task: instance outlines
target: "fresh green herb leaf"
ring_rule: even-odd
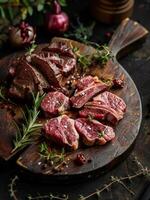
[[[44,141],[43,143],[41,143],[39,147],[40,147],[40,153],[41,157],[50,162],[52,166],[53,165],[58,165],[59,163],[59,165],[64,162],[65,156],[65,152],[63,147],[62,150],[60,153],[55,151],[56,150],[53,150],[50,148],[48,146]]]
[[[28,49],[27,47],[27,54],[30,55],[34,52],[37,47],[37,46],[34,41]]]
[[[95,62],[103,66],[106,64],[111,57],[111,54],[108,47],[104,45],[105,46],[101,46],[97,45],[98,46],[96,50],[96,54],[95,52],[92,56],[90,55],[84,55],[80,53],[78,48],[72,47],[73,52],[76,54],[77,58],[77,60],[80,66],[84,68],[82,69],[85,69],[92,65],[92,63],[96,63]]]
[[[33,97],[33,104],[31,109],[27,107],[26,108],[26,112],[23,111],[24,117],[24,121],[25,121],[22,125],[22,127],[20,131],[18,131],[17,135],[16,133],[16,137],[14,141],[14,148],[12,152],[23,149],[25,147],[29,144],[32,144],[34,142],[35,138],[35,136],[38,136],[42,126],[42,124],[36,122],[39,114],[40,112],[39,110],[40,104],[44,96],[45,95],[40,96],[38,92],[35,98],[34,94]]]
[[[104,135],[104,131],[100,131],[102,132],[98,132],[98,136],[101,138],[104,137],[105,133]]]
[[[81,67],[83,67],[83,69],[84,69],[88,68],[91,64],[91,61],[88,56],[83,55],[79,54],[81,55],[78,55],[78,59],[77,60]]]
[[[98,63],[102,65],[105,65],[111,57],[111,53],[109,49],[106,45],[102,45],[104,46],[100,46],[98,47],[96,52],[93,56],[93,60]]]

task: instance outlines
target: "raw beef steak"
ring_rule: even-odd
[[[126,109],[126,105],[123,99],[116,95],[110,92],[106,91],[102,93],[93,98],[93,100],[99,102],[99,104],[104,105],[106,105],[111,108],[117,111],[118,113],[122,113],[122,112],[124,113]]]
[[[78,108],[80,108],[94,96],[99,93],[102,92],[108,88],[108,86],[103,82],[97,79],[99,78],[95,77],[89,76],[83,78],[77,82],[77,90],[74,96],[70,99],[72,103],[73,107]]]
[[[78,144],[79,136],[76,130],[74,125],[75,123],[75,121],[67,116],[65,115],[61,115],[63,116],[58,116],[60,117],[50,119],[43,127],[45,136],[52,141],[53,141],[57,144],[65,147],[66,146],[70,147],[71,149],[75,150],[78,148]]]
[[[69,109],[70,105],[69,107],[69,98],[62,93],[60,92],[49,92],[44,98],[41,103],[41,107],[44,112],[49,115],[55,115],[59,114],[68,109]]]
[[[113,128],[105,125],[101,123],[96,120],[92,120],[84,118],[80,118],[76,120],[75,121],[75,127],[79,134],[83,140],[84,144],[90,146],[95,145],[93,144],[103,145],[107,142],[113,139],[114,139],[115,135]]]

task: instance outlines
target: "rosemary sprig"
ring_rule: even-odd
[[[34,142],[34,136],[38,135],[39,131],[41,130],[42,124],[36,122],[37,119],[40,112],[39,110],[40,104],[44,96],[45,95],[40,96],[38,92],[35,98],[34,94],[33,97],[33,104],[31,108],[31,109],[26,106],[26,112],[23,111],[24,117],[24,121],[25,121],[22,125],[22,129],[20,130],[19,128],[18,134],[17,132],[16,137],[14,141],[14,150],[13,148],[12,152],[23,149],[25,147],[33,142]]]
[[[51,165],[57,166],[55,165],[59,165],[64,162],[65,156],[65,151],[63,147],[60,153],[59,153],[54,150],[50,149],[46,143],[44,142],[42,143],[41,143],[39,147],[40,147],[40,156],[47,161],[48,161],[52,164]]]

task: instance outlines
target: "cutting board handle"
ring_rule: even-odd
[[[114,57],[115,56],[120,57],[128,53],[132,50],[137,46],[134,44],[138,44],[137,45],[144,41],[148,33],[148,30],[141,25],[137,22],[129,19],[130,18],[125,18],[127,19],[123,20],[113,35],[109,43],[109,47]]]

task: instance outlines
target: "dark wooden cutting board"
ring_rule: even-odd
[[[22,152],[17,159],[17,165],[23,170],[24,174],[28,173],[33,176],[40,177],[40,180],[45,179],[51,180],[56,182],[59,180],[74,181],[78,181],[101,174],[112,168],[116,164],[126,157],[132,148],[138,134],[141,122],[142,114],[142,110],[140,97],[136,87],[132,79],[122,66],[117,61],[116,57],[123,55],[132,49],[144,39],[148,32],[146,29],[136,22],[135,22],[126,18],[118,28],[112,38],[109,44],[110,49],[112,52],[113,58],[109,61],[105,67],[101,68],[98,66],[91,67],[89,73],[93,75],[97,75],[104,78],[117,77],[123,76],[125,81],[125,85],[123,89],[112,91],[115,93],[122,98],[123,98],[127,105],[127,110],[124,119],[120,121],[115,130],[116,134],[116,138],[111,142],[103,146],[97,146],[79,149],[68,154],[66,158],[68,164],[63,171],[55,173],[51,173],[51,167],[47,166],[45,169],[41,168],[41,158],[38,152],[38,144],[31,145]],[[15,127],[10,123],[14,116],[11,116],[10,111],[7,107],[0,107],[0,157],[7,162],[14,156],[11,152],[12,148],[12,141],[16,132]],[[89,55],[95,51],[94,47],[87,46],[78,42],[62,38],[53,38],[52,41],[63,41],[70,45],[78,47],[82,54]],[[17,53],[6,57],[0,60],[0,79],[5,81],[10,63],[20,53]],[[83,152],[86,158],[91,161],[81,166],[76,166],[73,161],[78,153]],[[16,115],[16,120],[19,120],[20,115]],[[5,148],[4,141],[8,148]],[[13,109],[19,109],[17,107]]]

